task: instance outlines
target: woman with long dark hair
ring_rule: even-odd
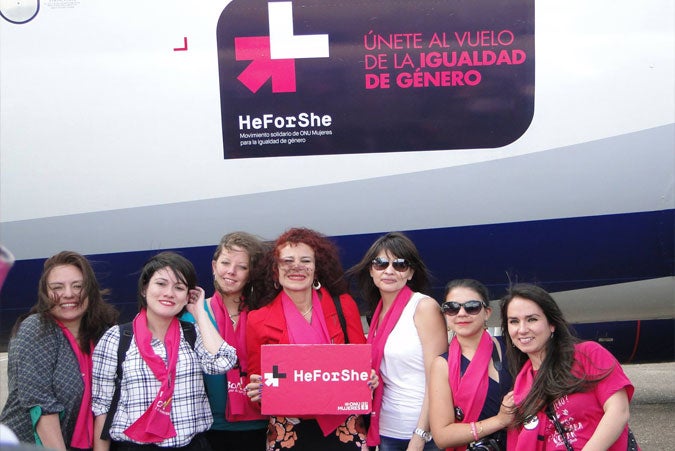
[[[375,391],[368,440],[370,446],[379,445],[379,451],[410,450],[436,450],[430,431],[428,411],[429,397],[427,383],[433,358],[447,351],[448,344],[445,324],[437,302],[425,294],[428,287],[428,276],[426,267],[414,243],[401,232],[391,232],[377,239],[367,251],[361,261],[347,272],[356,278],[362,295],[365,299],[373,316],[367,341],[372,344],[373,365],[379,373],[382,383]]]
[[[10,427],[22,442],[42,444],[46,449],[92,449],[94,420],[91,410],[92,353],[95,345],[106,330],[116,322],[119,313],[102,298],[106,292],[101,290],[89,261],[80,253],[64,251],[46,259],[38,288],[38,301],[27,314],[20,317],[13,329],[8,354],[8,399],[0,418],[0,422]]]
[[[549,450],[603,450],[620,451],[638,449],[628,427],[629,403],[635,389],[617,361],[608,351],[596,342],[582,342],[575,338],[557,303],[543,288],[529,284],[519,284],[512,287],[501,302],[502,329],[509,332],[505,336],[509,364],[512,374],[517,374],[514,386],[515,425],[508,433],[508,449]]]

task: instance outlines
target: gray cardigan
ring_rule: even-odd
[[[7,402],[0,416],[0,421],[11,429],[22,442],[36,443],[31,420],[30,410],[34,407],[40,407],[42,415],[60,413],[61,429],[66,446],[69,447],[79,411],[84,386],[77,359],[68,341],[58,326],[50,321],[41,321],[39,315],[33,314],[23,321],[15,337],[11,339],[8,352],[8,395]]]

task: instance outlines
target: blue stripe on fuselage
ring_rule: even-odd
[[[553,292],[665,277],[674,275],[674,240],[675,210],[661,211],[446,228],[405,231],[416,244],[433,277],[433,295],[440,298],[444,284],[451,279],[469,277],[478,279],[488,285],[494,297],[501,296],[509,281],[534,282]],[[138,272],[148,257],[160,250],[90,255],[101,286],[112,289],[109,299],[121,309],[123,320],[136,314],[136,288]],[[10,272],[0,297],[0,342],[5,342],[15,318],[34,304],[43,259],[18,261]],[[356,263],[379,234],[361,234],[334,237],[342,253],[342,264],[347,268]],[[209,294],[212,290],[211,260],[215,245],[180,249],[179,251],[194,263],[201,283]]]

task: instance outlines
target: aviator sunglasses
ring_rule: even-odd
[[[465,312],[470,315],[477,315],[482,309],[486,305],[481,301],[475,300],[471,300],[464,303],[459,303],[454,301],[450,301],[444,302],[441,306],[441,311],[445,314],[452,316],[457,315],[462,307],[464,307]]]
[[[391,260],[391,261],[385,258],[378,257],[373,259],[371,263],[373,268],[376,270],[384,270],[388,268],[390,263],[396,271],[401,272],[405,272],[410,266],[409,262],[403,258],[399,258]]]

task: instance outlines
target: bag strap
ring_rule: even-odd
[[[183,333],[184,337],[192,349],[193,350],[195,349],[196,337],[196,332],[194,323],[189,322],[187,321],[179,320]]]
[[[501,360],[499,356],[499,351],[497,350],[497,346],[500,346],[499,342],[495,342],[493,339],[493,345],[491,358],[493,364],[496,371],[499,372],[502,370],[502,364]]]
[[[546,414],[548,417],[554,424],[556,430],[561,436],[564,442],[567,451],[574,451],[568,440],[566,436],[565,429],[559,421],[553,409],[552,404],[548,404],[546,408]]]
[[[117,365],[113,398],[104,423],[100,438],[104,440],[110,440],[110,435],[109,433],[113,418],[116,412],[120,396],[120,388],[123,370],[122,365],[125,359],[127,350],[129,349],[133,336],[132,322],[128,322],[120,325],[120,336],[117,355]]]
[[[333,302],[334,302],[338,317],[343,333],[345,341],[345,345],[350,343],[349,338],[347,331],[346,321],[344,315],[339,297],[340,296],[332,296]]]

